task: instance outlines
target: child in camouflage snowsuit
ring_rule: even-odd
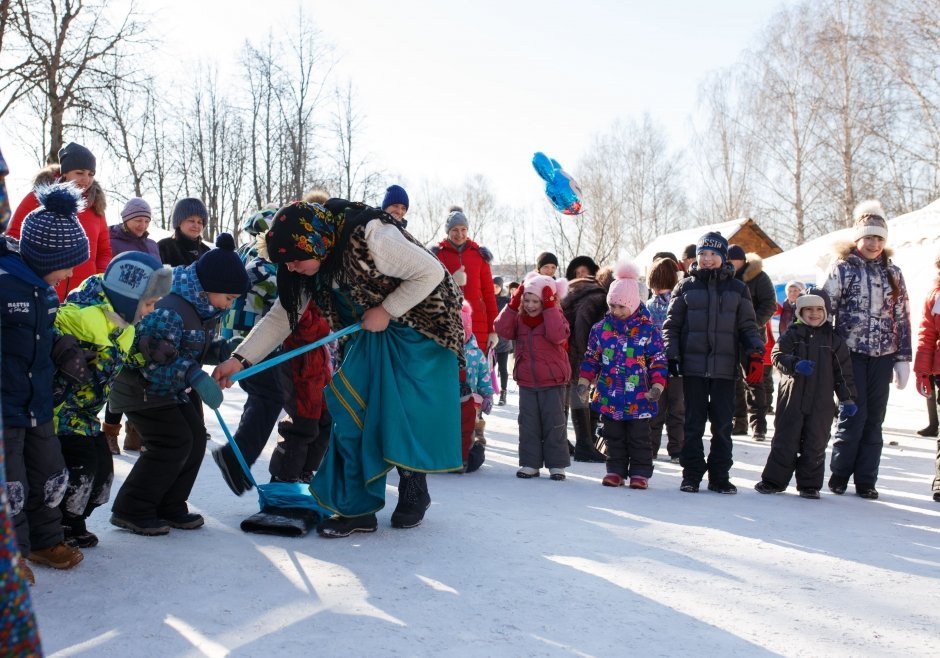
[[[82,548],[96,546],[98,538],[87,530],[85,521],[94,509],[108,501],[113,474],[112,456],[98,417],[106,402],[114,377],[127,358],[135,335],[135,323],[153,310],[154,303],[170,291],[171,271],[151,255],[139,252],[125,252],[114,258],[104,273],[91,276],[67,296],[56,317],[55,328],[59,338],[56,346],[74,345],[85,353],[88,367],[78,371],[81,376],[59,370],[54,381],[57,405],[55,411],[56,430],[69,471],[69,481],[61,507],[67,542]]]

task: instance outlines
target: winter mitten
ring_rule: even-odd
[[[810,376],[814,373],[815,363],[814,361],[804,359],[797,362],[794,368],[795,372],[801,375],[806,376]]]
[[[520,308],[524,293],[524,285],[519,285],[513,294],[507,306],[514,311],[518,312]]]
[[[857,412],[858,408],[856,404],[851,400],[846,400],[840,404],[840,417],[844,418],[848,418],[854,416]]]
[[[482,413],[486,414],[490,414],[492,410],[493,402],[493,394],[488,394],[483,397],[481,408]]]
[[[57,340],[53,346],[51,356],[57,370],[77,385],[82,386],[92,383],[94,377],[88,363],[98,356],[96,352],[82,349],[77,340],[74,336],[66,334]]]
[[[161,365],[167,365],[176,359],[178,352],[174,345],[168,341],[163,339],[157,339],[150,336],[142,336],[138,342],[138,350],[146,362]]]
[[[213,409],[218,409],[221,405],[223,401],[223,393],[217,382],[197,365],[193,365],[187,373],[187,381],[193,389],[197,392],[204,403]]]
[[[554,308],[557,303],[557,296],[555,292],[551,287],[546,285],[543,289],[542,294],[542,301],[544,309]]]
[[[664,385],[657,383],[652,385],[652,386],[646,394],[646,398],[651,401],[655,402],[659,400],[664,390]]]
[[[464,266],[460,266],[452,275],[455,282],[458,286],[462,287],[466,286],[467,282],[467,275]]]
[[[915,373],[917,384],[917,392],[926,398],[931,398],[932,384],[930,380],[930,375],[923,373]]]
[[[910,373],[910,363],[906,361],[897,361],[894,365],[894,382],[897,389],[901,390],[906,387]]]
[[[583,378],[579,378],[576,390],[578,396],[582,404],[588,404],[590,391],[590,380]]]
[[[675,359],[668,359],[668,370],[669,376],[674,377],[680,377],[679,361]]]
[[[745,379],[746,383],[750,386],[759,386],[762,382],[764,365],[763,362],[763,354],[759,352],[755,352],[751,356],[749,360],[747,372]]]

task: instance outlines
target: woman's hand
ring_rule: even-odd
[[[212,376],[218,383],[221,388],[228,388],[234,384],[230,379],[231,376],[243,370],[242,364],[234,358],[230,358],[215,367],[212,372]]]
[[[381,332],[386,330],[391,319],[391,315],[381,305],[369,309],[363,313],[361,324],[364,330],[372,332]]]

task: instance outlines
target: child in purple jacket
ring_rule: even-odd
[[[567,282],[532,272],[524,280],[495,321],[495,331],[500,338],[516,341],[513,377],[519,385],[519,469],[516,475],[521,478],[538,477],[543,464],[549,469],[551,480],[565,480],[565,470],[570,464],[564,406],[567,384],[570,379],[571,369],[567,353],[567,343],[570,333],[569,325],[557,302],[567,291]]]
[[[668,370],[660,331],[652,322],[647,311],[640,303],[637,268],[633,263],[625,261],[617,265],[614,280],[607,295],[609,311],[602,320],[593,326],[579,374],[578,393],[586,403],[592,382],[597,379],[596,389],[590,406],[603,416],[603,435],[607,444],[607,474],[602,481],[604,486],[620,487],[628,475],[630,489],[647,489],[653,468],[650,446],[650,419],[658,413],[657,403],[664,389]]]

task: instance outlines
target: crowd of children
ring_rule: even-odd
[[[173,235],[156,243],[147,236],[152,210],[142,198],[129,199],[116,226],[104,225],[104,192],[94,179],[96,160],[87,148],[70,142],[14,214],[0,248],[2,393],[6,487],[18,549],[34,564],[71,569],[98,540],[85,523],[91,512],[109,501],[121,417],[127,415],[125,449],[141,451],[112,503],[110,523],[145,537],[201,527],[205,520],[187,502],[207,448],[203,404],[217,410],[235,372],[359,322],[363,330],[339,346],[326,346],[240,382],[248,396],[233,442],[250,466],[258,457],[284,410],[269,470],[273,481],[308,483],[318,506],[334,513],[317,527],[324,538],[374,531],[385,500],[385,474],[397,467],[400,490],[391,525],[406,529],[420,524],[431,502],[426,473],[478,471],[485,458],[484,414],[507,402],[510,355],[519,392],[517,477],[564,481],[571,460],[605,463],[602,485],[647,490],[658,458],[682,466],[681,492],[696,493],[706,476],[708,490],[731,495],[736,392],[746,392],[755,440],[766,434],[768,367],[778,372],[773,439],[757,492],[783,492],[795,476],[800,497],[819,499],[833,417],[838,418],[827,487],[843,495],[852,479],[858,496],[875,500],[889,383],[904,387],[913,353],[908,299],[902,271],[889,259],[885,213],[876,203],[859,206],[853,241],[842,247],[820,289],[789,281],[780,306],[758,260],[717,233],[706,233],[679,258],[657,253],[643,282],[638,265],[627,261],[602,269],[587,255],[573,259],[560,278],[558,257],[545,251],[519,285],[492,276],[490,252],[468,238],[469,222],[460,207],[450,209],[446,239],[429,251],[406,231],[409,195],[398,185],[388,187],[381,209],[313,193],[305,199],[251,213],[243,227],[251,241],[237,253],[233,236],[222,233],[211,250],[202,240],[209,213],[199,198],[181,198],[172,209]],[[914,367],[918,390],[928,396],[940,371],[940,284],[926,301]],[[225,482],[238,495],[252,486],[230,444],[212,451]],[[781,315],[777,340],[766,332],[773,309]],[[933,497],[940,502],[940,449]],[[705,423],[710,423],[710,451],[704,450]],[[576,442],[567,441],[570,415]],[[667,454],[659,456],[665,429]],[[211,377],[202,367],[218,363]]]

